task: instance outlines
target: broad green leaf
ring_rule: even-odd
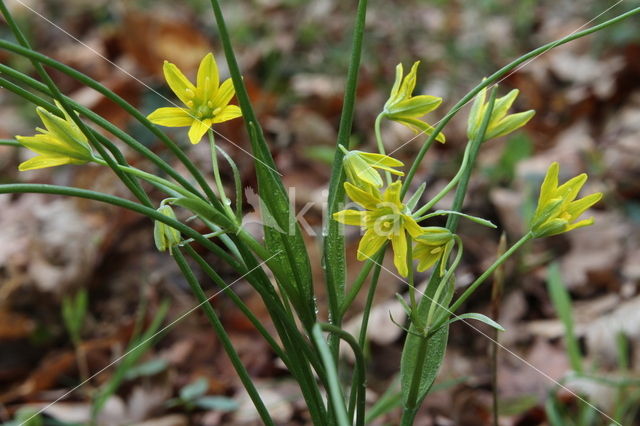
[[[296,295],[289,295],[294,306],[305,326],[310,327],[315,321],[315,302],[310,263],[301,231],[291,207],[290,202],[267,147],[261,129],[250,123],[250,138],[257,160],[255,164],[257,176],[259,196],[265,208],[261,212],[264,225],[265,244],[271,254],[275,254],[273,261],[279,263],[281,270],[285,272],[285,277],[278,277],[278,282],[283,285],[283,280],[296,284]],[[275,226],[265,226],[272,223]]]

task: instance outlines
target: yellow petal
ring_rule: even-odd
[[[192,102],[195,95],[196,89],[194,85],[190,82],[178,68],[177,66],[165,60],[163,67],[163,72],[168,85],[175,94],[185,105],[189,106],[189,102]]]
[[[150,121],[156,124],[168,127],[177,127],[190,126],[194,120],[189,111],[182,108],[166,107],[157,109],[147,116]]]
[[[223,107],[228,104],[235,94],[235,90],[231,77],[223,82],[213,99],[214,108]]]
[[[380,249],[386,241],[388,239],[384,236],[380,236],[374,229],[370,229],[366,231],[361,240],[358,247],[357,259],[360,261],[363,261],[374,256]]]
[[[215,123],[219,123],[243,116],[241,110],[238,106],[234,105],[228,105],[219,112],[219,113],[214,116],[212,122]]]
[[[344,187],[347,194],[350,199],[365,208],[369,210],[375,210],[381,201],[378,192],[377,196],[363,190],[348,182],[345,182]]]
[[[199,99],[205,102],[214,98],[218,90],[219,82],[219,77],[218,68],[214,57],[212,53],[208,53],[202,60],[199,66],[197,74],[197,90],[199,95]]]
[[[392,243],[394,258],[394,264],[396,268],[401,276],[406,277],[408,273],[407,260],[407,241],[405,233],[401,232],[392,236]]]
[[[85,162],[79,162],[75,161],[69,157],[59,156],[37,156],[24,162],[19,165],[19,171],[24,171],[44,168],[51,167],[68,164],[82,164]]]
[[[405,166],[403,162],[387,155],[376,153],[370,153],[358,151],[350,151],[356,153],[367,161],[371,165],[374,167],[378,167],[382,166],[387,167],[400,167]]]
[[[339,222],[347,225],[360,226],[364,226],[365,222],[363,214],[364,212],[356,210],[352,210],[344,210],[337,212],[333,214],[333,219]]]
[[[424,232],[423,230],[412,217],[407,215],[403,215],[403,225],[404,227],[412,238],[416,238],[420,236]]]
[[[417,268],[418,272],[422,272],[428,269],[434,265],[441,255],[441,252],[433,253],[433,247],[418,243],[415,247],[413,251],[413,258],[418,260],[418,264]]]
[[[188,134],[189,139],[192,144],[196,144],[200,142],[205,133],[208,131],[211,126],[211,119],[205,119],[203,120],[193,120],[190,128]]]
[[[558,184],[559,165],[557,162],[553,162],[548,169],[541,187],[538,203],[538,209],[542,208],[553,198]]]
[[[575,201],[571,203],[567,206],[566,210],[571,216],[573,220],[580,216],[582,213],[602,199],[603,194],[598,192],[598,193],[591,194],[579,200]]]
[[[400,194],[402,186],[401,181],[397,180],[387,187],[383,195],[383,200],[387,203],[393,204],[394,205],[400,207],[402,206],[400,199]]]

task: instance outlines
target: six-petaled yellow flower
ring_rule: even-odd
[[[348,151],[341,146],[345,152],[344,160],[344,166],[347,177],[351,183],[357,186],[364,184],[373,186],[378,188],[384,184],[379,172],[374,169],[380,169],[399,176],[404,176],[404,173],[394,169],[397,167],[401,167],[405,164],[398,160],[386,155],[374,153],[368,153],[356,150]]]
[[[33,136],[16,136],[17,141],[25,147],[35,152],[39,155],[19,164],[19,170],[23,171],[50,167],[67,164],[84,164],[90,162],[94,159],[90,146],[86,137],[61,106],[57,104],[59,108],[64,114],[64,118],[55,115],[40,107],[35,109],[46,129],[36,128],[40,133]]]
[[[239,106],[228,104],[235,94],[235,90],[231,79],[226,80],[220,85],[218,68],[213,54],[209,53],[202,60],[198,68],[196,85],[194,86],[174,64],[165,61],[163,68],[164,75],[169,86],[175,94],[184,104],[187,108],[170,107],[160,108],[151,113],[147,118],[154,123],[169,127],[178,127],[191,126],[188,135],[192,144],[197,144],[213,124],[230,120],[242,116]]]
[[[575,200],[580,190],[587,179],[587,175],[583,173],[558,186],[559,164],[555,161],[549,168],[542,184],[537,208],[531,222],[531,229],[535,237],[541,237],[555,235],[593,224],[593,218],[577,221],[578,217],[602,198],[602,193],[591,194],[579,200]]]
[[[420,227],[410,215],[400,200],[401,182],[397,181],[387,187],[383,194],[375,188],[370,191],[365,191],[347,182],[344,186],[348,197],[367,210],[345,210],[334,213],[333,218],[337,221],[348,225],[361,226],[366,230],[358,246],[357,260],[363,261],[374,256],[387,241],[391,240],[394,256],[394,264],[399,273],[403,276],[407,276],[408,272],[407,261],[407,242],[406,233],[415,238],[421,233]]]
[[[436,109],[442,103],[442,98],[425,95],[411,96],[416,86],[417,73],[417,69],[420,62],[416,61],[413,65],[409,73],[403,79],[403,68],[402,64],[398,64],[396,68],[396,78],[389,98],[384,106],[383,115],[387,118],[405,125],[418,133],[433,134],[434,128],[419,118]],[[436,138],[439,142],[445,143],[445,134],[439,133]]]
[[[444,275],[446,267],[446,260],[451,252],[455,241],[454,236],[448,229],[439,227],[425,227],[421,229],[422,233],[415,238],[416,245],[413,250],[413,258],[418,260],[417,270],[421,272],[431,268],[438,260],[445,259],[441,262],[439,271],[440,277]]]

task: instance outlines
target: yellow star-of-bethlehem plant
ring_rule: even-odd
[[[16,140],[22,145],[39,155],[19,164],[19,170],[23,171],[57,166],[67,164],[83,164],[93,161],[93,153],[86,137],[63,108],[56,102],[57,107],[64,113],[64,118],[55,115],[40,107],[35,109],[46,129],[36,128],[39,133],[33,136],[16,136]]]
[[[387,241],[391,240],[394,256],[394,264],[400,275],[407,277],[408,272],[407,261],[408,250],[406,232],[414,239],[422,232],[420,227],[405,208],[400,199],[401,181],[394,181],[382,194],[376,187],[370,187],[368,192],[346,181],[344,185],[348,197],[366,210],[353,210],[349,209],[337,212],[333,216],[334,220],[347,225],[360,226],[366,230],[358,246],[357,260],[363,261],[374,256]]]
[[[205,133],[210,129],[213,124],[230,120],[242,116],[239,106],[228,104],[235,94],[233,83],[230,78],[220,84],[218,68],[213,54],[209,53],[202,59],[198,69],[195,87],[174,64],[165,61],[163,67],[164,76],[170,88],[187,108],[171,107],[158,108],[149,115],[147,119],[156,124],[169,127],[181,127],[190,126],[188,134],[189,139],[192,144],[198,144]]]
[[[413,65],[409,73],[403,78],[403,68],[402,64],[398,64],[396,68],[396,77],[389,98],[385,104],[382,114],[387,118],[405,125],[418,133],[432,134],[434,130],[432,126],[420,119],[424,115],[438,108],[442,102],[442,98],[425,95],[411,96],[416,86],[417,72],[420,61],[416,61]],[[445,137],[443,133],[439,133],[436,138],[439,142],[445,143]]]
[[[347,178],[353,185],[360,186],[363,184],[373,186],[377,188],[383,186],[383,181],[380,175],[375,169],[383,170],[398,176],[404,176],[404,173],[394,168],[404,166],[404,163],[396,159],[386,155],[375,153],[369,153],[356,150],[348,151],[341,146],[345,152],[343,162]]]
[[[531,221],[531,231],[536,238],[560,234],[575,229],[593,224],[593,218],[577,221],[578,217],[602,198],[602,193],[598,192],[576,200],[578,194],[588,177],[585,173],[581,174],[558,186],[559,164],[554,161],[550,166],[541,187],[538,204]]]

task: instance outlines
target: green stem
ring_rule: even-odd
[[[7,146],[18,147],[22,147],[22,143],[21,145],[17,140],[4,139],[0,139],[0,146]]]
[[[381,131],[381,122],[384,117],[384,113],[380,113],[376,118],[374,126],[377,148],[380,154],[386,155],[385,148],[382,140]],[[391,174],[387,171],[385,171],[386,180],[388,184],[392,184],[392,178]]]
[[[458,111],[483,89],[493,84],[499,80],[509,72],[533,58],[542,54],[553,48],[591,34],[624,20],[640,12],[640,6],[627,12],[593,27],[574,33],[555,41],[546,44],[518,58],[500,69],[475,87],[457,103],[450,110],[437,125],[426,143],[420,149],[406,177],[403,185],[402,194],[404,196],[408,190],[418,168],[431,143]]]
[[[373,258],[367,260],[361,269],[358,275],[350,287],[348,293],[344,299],[343,303],[338,311],[339,315],[338,320],[341,321],[341,320],[359,293],[370,271],[374,265],[382,262],[387,244],[385,244]]]
[[[236,215],[230,207],[231,202],[227,197],[221,180],[217,157],[217,152],[214,133],[211,127],[208,131],[211,153],[212,168],[214,176],[215,183],[218,191],[218,195],[222,203],[225,212],[229,215],[232,220],[236,221]]]
[[[361,347],[352,335],[340,328],[330,324],[321,323],[320,325],[323,331],[326,331],[336,335],[350,346],[355,357],[355,366],[354,377],[357,384],[358,382],[358,390],[352,388],[352,392],[357,391],[358,398],[357,407],[356,422],[355,424],[359,426],[364,424],[365,392],[366,388],[364,354]],[[353,413],[350,409],[349,418],[353,420]]]
[[[382,265],[376,262],[370,282],[370,287],[367,294],[367,297],[363,311],[362,316],[359,333],[358,342],[359,347],[363,349],[363,356],[364,354],[364,349],[366,342],[368,323],[380,274]],[[355,406],[357,394],[353,389],[357,389],[358,384],[356,380],[358,378],[354,375],[351,386],[351,390],[349,408],[349,412],[352,413]],[[366,401],[366,385],[362,391]]]
[[[332,219],[334,213],[338,211],[344,202],[345,192],[343,185],[345,178],[343,167],[344,152],[336,148],[329,187],[327,215],[328,224],[323,244],[323,256],[322,260],[325,274],[325,284],[328,297],[329,321],[340,328],[342,317],[341,313],[344,306],[344,299],[346,276],[345,249],[344,236],[341,232],[341,225]],[[356,15],[352,38],[351,55],[347,76],[339,129],[337,139],[337,147],[341,146],[348,149],[353,122],[354,110],[359,71],[361,60],[368,0],[359,0]],[[330,342],[335,360],[337,359],[339,342],[332,338]]]
[[[457,184],[460,180],[466,170],[469,159],[470,149],[471,144],[468,143],[463,156],[463,160],[460,166],[458,171],[452,180],[434,197],[426,204],[414,213],[413,214],[414,217],[418,218],[422,215],[428,211],[438,202],[450,192]]]
[[[338,372],[333,356],[328,346],[323,337],[321,324],[316,323],[312,329],[312,336],[325,367],[327,374],[327,378],[329,386],[328,391],[331,404],[334,408],[334,412],[338,426],[350,426],[347,414],[344,398],[339,379]],[[337,331],[342,329],[334,326]]]
[[[165,187],[182,196],[194,199],[195,195],[178,185],[152,174],[131,166],[122,165],[118,164],[118,169],[124,172],[138,177],[156,185],[161,188]],[[108,164],[105,161],[99,158],[94,157],[94,162],[104,166]]]
[[[33,193],[54,194],[89,199],[121,207],[139,213],[152,219],[166,224],[176,229],[185,235],[193,239],[218,256],[238,272],[242,274],[247,272],[243,265],[238,262],[225,251],[204,237],[199,233],[193,229],[178,221],[170,218],[154,209],[126,199],[85,189],[73,188],[55,185],[39,184],[6,184],[0,186],[0,194],[5,193]]]
[[[185,249],[189,256],[195,260],[210,279],[224,292],[249,320],[256,329],[262,335],[278,357],[282,359],[286,366],[289,364],[288,358],[280,346],[271,335],[271,334],[264,326],[261,321],[252,313],[250,309],[234,291],[229,288],[229,286],[207,262],[204,258],[197,253],[191,246],[186,246]]]
[[[234,347],[232,342],[223,325],[215,312],[202,288],[179,248],[172,250],[173,257],[190,286],[206,316],[213,327],[221,343],[239,377],[254,405],[262,421],[266,425],[275,425],[250,376]]]
[[[470,141],[467,148],[469,151],[468,164],[461,177],[457,188],[451,211],[460,211],[465,197],[468,184],[476,157],[485,135],[494,106],[496,95],[495,87],[491,92],[489,101],[478,136],[474,140]],[[408,394],[407,401],[403,411],[402,420],[403,425],[412,420],[417,409],[419,387],[425,360],[429,337],[425,335],[425,338],[419,339],[416,363],[416,368],[410,382],[410,390]],[[459,215],[449,215],[446,226],[454,234],[459,220]],[[436,291],[440,288],[441,278],[438,274],[434,272],[431,277],[427,289],[436,286]],[[433,310],[433,305],[437,302],[431,298],[424,296],[421,303],[429,303],[429,311]],[[434,265],[434,271],[438,271],[441,262],[447,262],[447,259],[442,259]],[[436,129],[434,134],[438,133],[440,129]],[[412,327],[417,326],[412,323]],[[445,315],[444,320],[448,319]]]
[[[456,311],[475,291],[486,279],[516,251],[523,245],[534,238],[533,233],[531,232],[526,234],[519,240],[508,250],[503,254],[469,286],[457,300],[450,306],[449,311],[452,313]]]
[[[168,136],[152,123],[141,113],[137,109],[122,98],[98,82],[92,79],[86,75],[70,67],[32,50],[27,49],[5,40],[0,40],[0,48],[4,49],[25,57],[29,59],[37,61],[59,71],[68,76],[93,89],[100,93],[115,103],[128,113],[144,126],[166,146],[186,168],[198,183],[213,204],[218,201],[201,172],[176,143],[171,140]],[[186,188],[195,193],[198,192],[189,182],[169,167],[164,171]]]

